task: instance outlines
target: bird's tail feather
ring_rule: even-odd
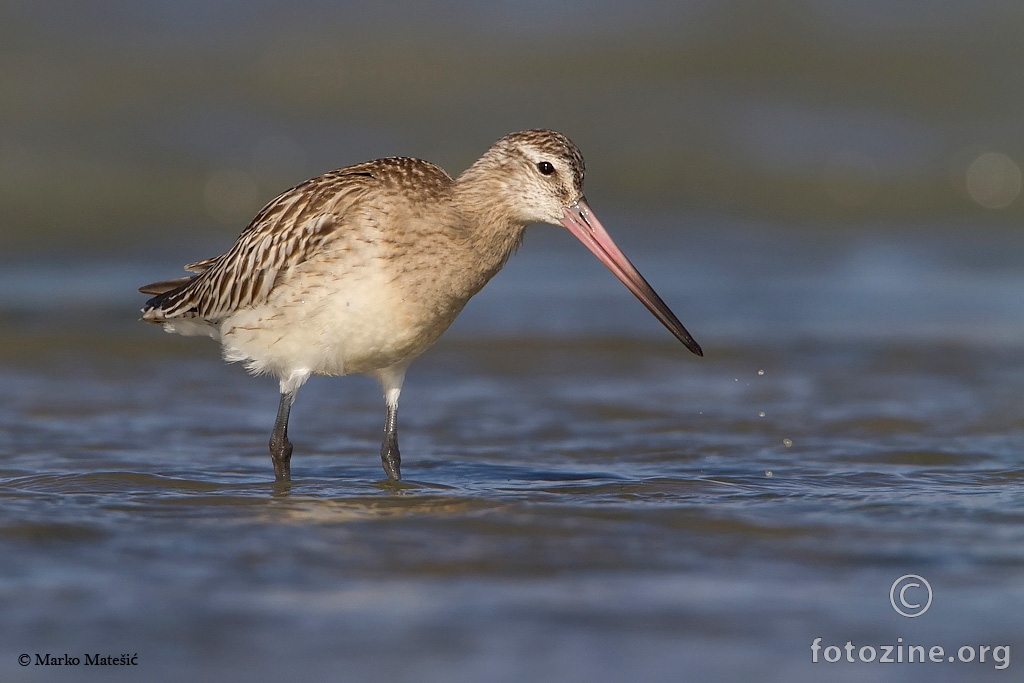
[[[138,288],[140,293],[156,295],[146,301],[142,311],[142,321],[157,323],[164,321],[164,304],[173,299],[189,284],[193,281],[196,276],[185,277],[151,283]]]

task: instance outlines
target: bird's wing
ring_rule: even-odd
[[[186,277],[178,278],[151,283],[138,288],[139,293],[154,295],[160,295],[189,283],[193,278],[191,275]]]
[[[160,295],[183,286],[191,282],[195,275],[165,280],[151,283],[138,288],[139,293],[154,295]],[[196,274],[201,274],[218,262],[219,256],[188,264],[183,268],[187,271]]]
[[[177,317],[197,317],[213,322],[232,312],[265,302],[273,289],[288,271],[312,257],[329,242],[344,238],[358,202],[377,182],[373,174],[356,166],[318,176],[283,193],[263,208],[229,250],[222,255],[190,264],[186,268],[198,273],[171,290],[157,291],[171,281],[145,286],[145,293],[156,293],[143,310],[143,320],[155,322]]]
[[[185,265],[184,269],[189,272],[200,274],[204,272],[217,262],[219,257],[212,257]]]

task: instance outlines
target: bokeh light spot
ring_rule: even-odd
[[[1006,207],[1014,201],[1020,192],[1022,177],[1020,168],[1014,161],[1004,154],[996,152],[989,152],[980,155],[972,161],[967,170],[966,177],[967,190],[972,199],[985,208],[996,209]]]

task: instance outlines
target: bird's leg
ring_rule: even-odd
[[[387,408],[381,452],[381,457],[383,468],[389,480],[396,481],[401,480],[400,463],[400,457],[397,434],[397,414],[398,402],[405,373],[405,366],[396,368],[389,368],[379,371],[377,377],[381,384]]]
[[[276,419],[269,443],[269,447],[275,473],[275,481],[290,481],[290,463],[293,447],[287,436],[287,428],[290,411],[294,398],[294,392],[281,392],[280,401]]]
[[[382,464],[388,479],[396,481],[401,480],[400,466],[401,462],[397,436],[397,404],[388,403],[384,430],[384,435],[381,448],[381,456]]]

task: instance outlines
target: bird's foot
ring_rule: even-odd
[[[290,461],[293,449],[292,443],[285,436],[279,439],[272,436],[270,442],[270,452],[274,466],[275,478],[276,482],[283,482],[290,481]]]
[[[381,457],[383,468],[389,480],[393,481],[397,481],[401,480],[400,466],[401,462],[397,439],[394,434],[389,434],[385,438],[381,448]]]

